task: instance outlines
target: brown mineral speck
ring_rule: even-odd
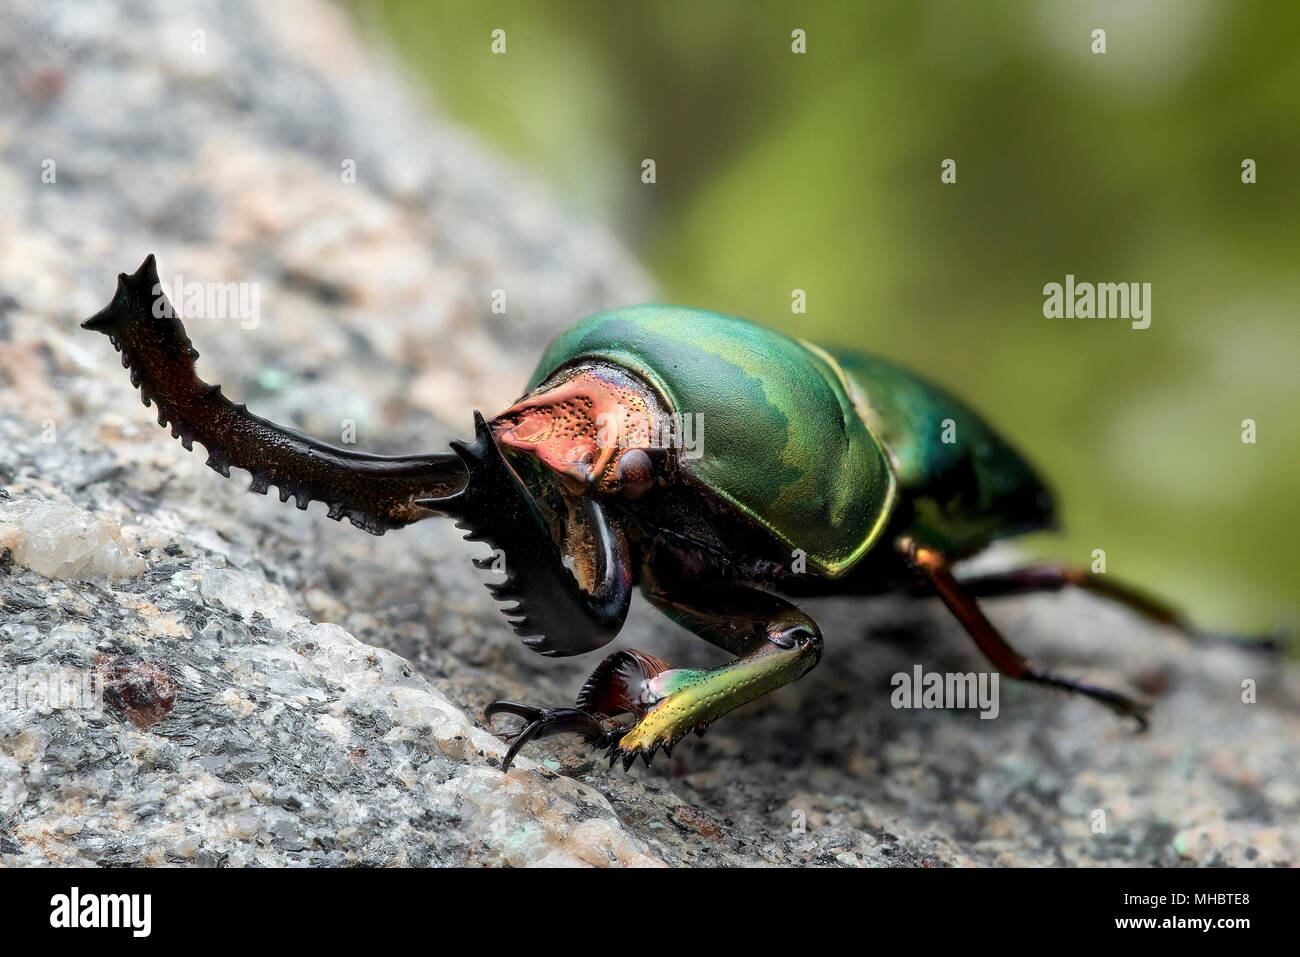
[[[172,711],[178,690],[176,684],[161,666],[153,662],[141,660],[127,661],[116,659],[101,664],[98,673],[103,689],[104,703],[123,713],[136,727],[145,728],[162,720]]]
[[[1133,681],[1134,685],[1145,694],[1152,697],[1158,697],[1168,692],[1172,686],[1173,676],[1167,668],[1160,667],[1146,670],[1136,675]]]
[[[24,78],[23,86],[26,93],[34,99],[40,101],[47,101],[55,99],[65,90],[67,83],[67,76],[62,70],[52,67],[45,67],[31,70]]]
[[[670,817],[673,823],[684,830],[688,830],[712,840],[721,840],[723,836],[722,828],[716,820],[707,814],[689,805],[681,805],[673,810]]]

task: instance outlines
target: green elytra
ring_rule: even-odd
[[[1051,497],[1028,464],[971,410],[947,393],[882,357],[828,351],[742,319],[705,310],[644,304],[596,313],[561,333],[544,352],[527,388],[532,391],[562,365],[586,358],[605,359],[638,374],[656,387],[677,415],[698,415],[703,431],[700,457],[681,461],[689,474],[789,545],[804,552],[811,567],[833,579],[847,573],[880,538],[903,495],[909,512],[906,530],[955,554],[969,554],[1000,537],[1051,524]]]

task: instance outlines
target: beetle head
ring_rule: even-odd
[[[663,478],[669,454],[657,441],[666,418],[665,405],[654,388],[616,365],[591,362],[561,370],[490,422],[494,438],[505,450],[534,458],[572,494],[620,495],[637,499]]]

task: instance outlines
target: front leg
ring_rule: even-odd
[[[571,656],[594,650],[609,642],[621,628],[631,600],[632,578],[626,537],[600,500],[588,495],[580,501],[578,516],[587,534],[574,548],[584,548],[586,561],[592,572],[585,588],[564,563],[564,558],[536,504],[503,457],[484,418],[476,412],[476,436],[472,443],[453,441],[452,448],[464,462],[469,480],[462,491],[439,499],[416,499],[416,505],[451,516],[468,532],[466,539],[485,542],[505,553],[507,580],[487,586],[497,600],[516,603],[503,611],[531,649],[548,656]],[[487,568],[491,560],[476,563]]]
[[[648,706],[633,712],[637,718],[634,724],[611,745],[609,752],[611,763],[621,758],[626,770],[639,754],[647,764],[661,746],[667,754],[688,731],[700,733],[716,719],[738,707],[800,678],[820,660],[822,643],[820,634],[810,622],[790,630],[775,630],[763,639],[756,650],[727,664],[708,669],[669,669],[644,681],[641,701]]]
[[[626,769],[638,754],[647,762],[660,746],[669,751],[691,729],[701,733],[713,721],[737,707],[800,678],[819,662],[822,651],[822,634],[813,620],[790,602],[753,586],[734,584],[718,586],[692,585],[680,580],[668,584],[648,574],[642,588],[647,598],[673,621],[738,657],[729,663],[709,669],[667,669],[647,677],[640,689],[640,703],[626,696],[637,721],[610,749],[611,760],[621,757]],[[583,697],[590,700],[603,693],[603,700],[610,700],[608,680],[604,689],[589,682]]]
[[[639,755],[648,766],[657,749],[671,750],[690,730],[699,733],[723,714],[801,677],[819,661],[822,648],[821,632],[810,618],[789,602],[754,587],[738,585],[692,587],[680,582],[669,588],[647,576],[643,586],[647,598],[676,622],[737,656],[734,661],[708,669],[670,668],[666,662],[635,649],[612,653],[603,660],[586,682],[573,709],[525,709],[511,702],[496,702],[487,708],[487,716],[508,712],[525,718],[526,726],[510,735],[514,742],[508,760],[527,739],[563,732],[581,733],[592,745],[607,747],[611,765],[620,758],[626,771]]]

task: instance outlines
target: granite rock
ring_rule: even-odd
[[[511,633],[469,559],[481,553],[446,523],[428,522],[378,538],[327,520],[319,503],[303,513],[221,479],[154,424],[105,340],[77,326],[110,298],[115,276],[156,252],[164,279],[257,283],[258,321],[189,320],[203,375],[261,414],[333,441],[350,428],[361,447],[379,451],[432,450],[469,431],[471,409],[497,410],[516,397],[543,342],[571,319],[596,309],[653,298],[650,282],[605,231],[567,216],[535,182],[417,104],[336,7],[319,3],[16,1],[0,15],[0,376],[0,862],[7,864],[684,864],[837,866],[1295,864],[1300,858],[1300,678],[1283,661],[1228,646],[1199,646],[1078,593],[990,602],[990,613],[1024,650],[1060,669],[1145,692],[1156,704],[1151,732],[1137,737],[1092,703],[1003,682],[999,716],[890,707],[891,676],[902,671],[980,671],[983,661],[933,601],[812,602],[828,638],[822,665],[798,684],[746,707],[648,769],[612,770],[563,738],[532,745],[507,777],[498,770],[504,746],[477,718],[493,698],[567,704],[599,656],[558,662],[531,654]],[[684,636],[637,602],[617,647],[639,646],[686,666],[718,661],[717,651]],[[507,312],[493,312],[494,289],[506,293]]]

